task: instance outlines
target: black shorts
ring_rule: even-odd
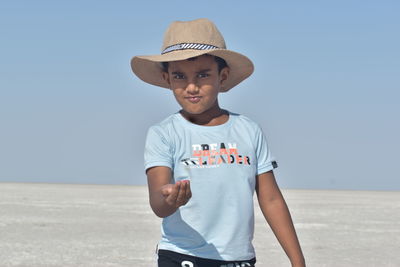
[[[158,252],[158,267],[254,267],[255,265],[256,259],[254,258],[250,260],[240,261],[226,261],[206,259],[178,253],[172,251],[159,249]]]

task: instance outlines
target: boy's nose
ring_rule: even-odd
[[[196,83],[194,82],[189,82],[187,85],[186,89],[188,93],[193,94],[194,94],[198,93],[199,89]]]

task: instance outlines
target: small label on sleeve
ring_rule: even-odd
[[[274,169],[278,167],[278,165],[276,161],[274,161],[273,160],[272,165]]]

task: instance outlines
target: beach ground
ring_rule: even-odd
[[[153,214],[148,204],[148,195],[146,186],[42,184],[0,183],[0,266],[39,266],[121,266],[150,267],[155,266],[155,247],[160,235],[160,219]],[[400,192],[305,190],[282,190],[289,206],[307,262],[307,266],[361,267],[372,266],[400,266]],[[254,245],[257,253],[257,267],[277,266],[290,266],[289,261],[263,218],[257,204],[255,204],[256,216]]]

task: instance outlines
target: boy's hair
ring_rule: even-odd
[[[216,56],[205,54],[206,56],[210,56],[214,57],[214,59],[218,66],[218,72],[221,72],[222,69],[226,67],[228,67],[228,65],[224,59],[217,56]],[[162,68],[164,72],[168,72],[169,62],[161,62]],[[195,61],[198,57],[193,57],[191,58],[186,59],[190,61]]]

